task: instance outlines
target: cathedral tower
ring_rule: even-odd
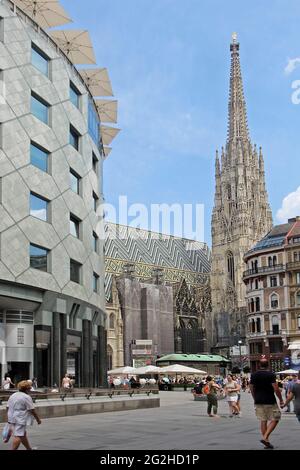
[[[236,344],[245,337],[246,313],[245,288],[242,279],[244,269],[243,255],[272,228],[272,216],[265,184],[264,161],[261,148],[257,151],[256,145],[252,145],[249,134],[239,56],[239,45],[235,32],[230,46],[231,57],[228,128],[226,147],[221,150],[221,159],[216,152],[215,169],[215,198],[212,216],[212,267],[211,278],[212,300],[212,346],[221,352],[226,353],[229,346]]]

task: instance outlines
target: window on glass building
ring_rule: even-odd
[[[48,250],[44,248],[37,246],[33,244],[30,244],[30,267],[36,269],[47,272],[48,270]]]
[[[75,261],[71,259],[70,262],[70,280],[72,281],[80,284],[80,279],[81,269],[82,265],[76,261]]]
[[[31,112],[35,117],[43,122],[48,125],[49,123],[49,104],[45,102],[42,98],[38,97],[36,94],[32,93],[31,98]]]
[[[90,135],[94,141],[97,146],[99,145],[100,141],[100,123],[97,111],[96,110],[92,101],[90,100],[89,99],[88,114],[88,130]]]
[[[93,273],[93,291],[97,293],[98,291],[99,276],[95,273]]]
[[[78,238],[80,237],[80,220],[76,218],[76,217],[71,214],[70,217],[70,234]]]
[[[80,137],[78,132],[71,126],[70,127],[70,131],[69,142],[78,152],[79,148],[79,137]]]
[[[30,215],[41,220],[46,221],[47,221],[48,217],[48,201],[42,197],[37,195],[33,193],[30,193]]]
[[[33,143],[31,143],[30,150],[30,156],[31,164],[43,171],[46,172],[48,171],[48,159],[49,153]]]
[[[70,99],[73,104],[78,108],[79,108],[79,103],[80,93],[72,82],[70,82]]]
[[[72,190],[73,191],[77,194],[80,195],[80,182],[81,178],[74,170],[70,169],[70,186]]]
[[[98,250],[98,237],[96,233],[94,231],[93,234],[93,248],[94,252],[96,252],[97,254]]]
[[[32,44],[31,61],[33,66],[37,68],[41,73],[48,77],[49,73],[49,57],[43,52],[34,44]]]

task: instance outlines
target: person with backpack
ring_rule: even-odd
[[[211,376],[207,376],[206,383],[203,388],[203,392],[207,397],[208,406],[207,407],[207,413],[209,417],[220,418],[217,414],[218,409],[217,392],[222,389],[221,388],[214,380]],[[213,409],[213,413],[212,415],[212,411]]]

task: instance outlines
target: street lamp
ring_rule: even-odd
[[[242,362],[241,353],[241,349],[242,341],[240,340],[238,341],[239,349],[239,354],[240,370],[240,374],[242,371]]]

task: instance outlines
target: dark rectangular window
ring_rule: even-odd
[[[73,191],[79,195],[80,193],[80,179],[81,179],[79,175],[71,169],[70,170],[70,186]]]
[[[49,104],[48,104],[41,98],[34,94],[32,94],[31,97],[31,112],[35,117],[43,122],[48,125],[49,123]]]
[[[98,288],[99,276],[95,273],[93,273],[93,291],[97,293],[98,292]]]
[[[283,351],[283,344],[281,339],[269,339],[269,343],[270,353],[279,353]]]
[[[70,128],[70,135],[69,142],[78,152],[79,148],[79,134],[71,125]]]
[[[80,284],[80,280],[81,264],[71,259],[70,262],[70,280],[79,284]]]
[[[32,65],[33,65],[43,74],[48,77],[49,71],[49,59],[38,47],[33,44],[32,45],[32,53],[31,57]]]
[[[271,287],[276,287],[277,285],[277,277],[275,276],[271,276],[270,279],[270,283]]]
[[[74,237],[79,238],[80,234],[80,223],[79,219],[78,219],[71,214],[70,217],[70,231],[71,235],[76,236]]]
[[[99,199],[95,193],[93,191],[93,208],[96,213],[97,211],[98,201]]]
[[[98,171],[98,159],[94,153],[92,153],[92,164],[93,170],[97,175]]]
[[[48,201],[41,197],[33,193],[30,193],[30,215],[46,222],[48,218],[47,214],[48,208]]]
[[[100,141],[100,122],[98,114],[94,106],[93,102],[89,99],[88,114],[88,130],[90,135],[94,141],[97,146],[99,145]]]
[[[48,250],[44,248],[42,248],[32,244],[30,244],[30,267],[36,269],[47,272],[48,268],[47,264]]]
[[[96,233],[94,231],[93,234],[93,248],[94,252],[96,252],[97,254],[98,250],[98,237]]]
[[[80,93],[72,82],[70,82],[70,99],[73,104],[78,108],[79,108],[79,101]]]
[[[30,152],[31,164],[35,166],[45,172],[49,171],[48,170],[48,159],[49,153],[44,150],[43,150],[35,144],[31,142]]]

